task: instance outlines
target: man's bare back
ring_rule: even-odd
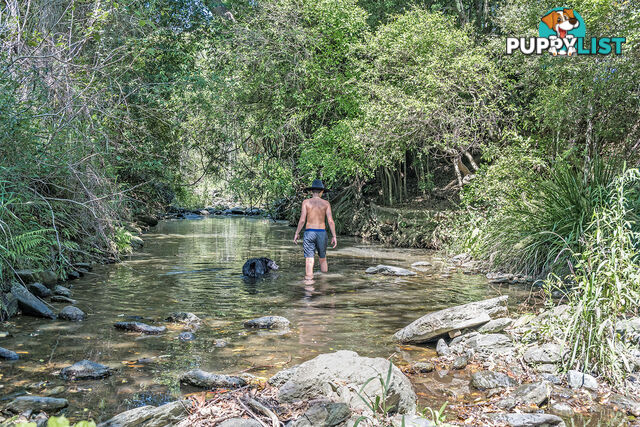
[[[313,269],[315,253],[317,250],[319,257],[321,272],[328,272],[328,265],[326,259],[326,255],[327,239],[325,227],[325,219],[329,225],[332,235],[331,245],[334,249],[337,245],[337,241],[335,229],[335,224],[332,216],[331,207],[329,202],[321,198],[323,191],[314,189],[312,198],[304,200],[302,204],[301,214],[297,229],[294,238],[294,243],[297,244],[301,230],[305,226],[305,232],[303,246],[306,265],[305,266],[305,279],[309,279],[313,278]]]

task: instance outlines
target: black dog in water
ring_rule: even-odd
[[[259,277],[273,270],[275,271],[279,268],[277,264],[272,260],[268,258],[263,257],[261,258],[252,258],[246,261],[243,267],[243,274],[245,277],[254,278]]]

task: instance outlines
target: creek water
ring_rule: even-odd
[[[23,316],[1,326],[12,335],[2,339],[1,346],[20,352],[21,360],[0,364],[0,394],[5,401],[19,394],[28,393],[43,395],[54,393],[71,401],[66,415],[74,419],[104,420],[118,412],[146,404],[159,404],[175,399],[189,390],[181,389],[177,379],[181,373],[196,368],[219,373],[236,374],[245,372],[264,377],[323,353],[341,349],[353,350],[364,356],[394,357],[398,364],[430,359],[436,353],[429,347],[398,346],[392,339],[393,332],[428,312],[507,293],[512,304],[520,302],[529,294],[521,287],[492,288],[483,276],[455,273],[443,278],[439,271],[420,272],[414,277],[396,277],[364,274],[366,267],[382,263],[408,268],[412,262],[434,260],[428,251],[388,248],[361,242],[354,238],[340,237],[338,248],[328,251],[329,273],[317,275],[313,284],[303,282],[304,264],[301,245],[292,244],[293,229],[283,224],[260,218],[211,217],[200,220],[165,220],[144,236],[145,247],[120,264],[100,266],[84,277],[66,284],[72,288],[77,304],[89,317],[82,322],[51,321]],[[64,382],[57,374],[60,369],[83,359],[88,359],[116,368],[115,374],[103,380]],[[193,342],[181,342],[177,338],[183,327],[165,322],[165,318],[173,311],[191,311],[204,320]],[[242,279],[242,266],[247,258],[262,256],[274,259],[281,269],[260,280],[252,282]],[[292,327],[289,333],[244,330],[243,321],[265,315],[279,315],[290,319]],[[113,323],[126,320],[135,320],[169,327],[166,334],[148,336],[116,330]],[[227,341],[226,347],[216,347],[217,340]],[[456,378],[443,379],[443,387]],[[66,304],[54,303],[57,310]]]

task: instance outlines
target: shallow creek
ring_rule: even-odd
[[[177,379],[179,374],[196,367],[213,372],[233,374],[245,372],[264,377],[325,352],[343,349],[353,350],[365,356],[393,357],[398,365],[427,359],[435,355],[433,348],[396,345],[391,338],[394,332],[427,312],[507,293],[512,306],[522,301],[529,293],[521,287],[497,288],[489,285],[483,276],[455,272],[449,277],[442,277],[440,271],[420,272],[414,277],[404,278],[364,274],[366,267],[382,263],[408,268],[415,261],[434,260],[428,251],[390,248],[364,243],[354,238],[341,237],[337,248],[328,252],[330,272],[316,277],[312,285],[303,283],[304,262],[301,246],[292,244],[293,229],[284,224],[257,218],[212,217],[199,220],[166,220],[144,235],[145,248],[120,264],[97,267],[85,277],[66,284],[71,287],[78,307],[87,313],[88,320],[78,323],[21,317],[2,325],[12,335],[2,340],[2,346],[21,352],[21,360],[0,364],[0,395],[5,400],[26,392],[37,394],[54,393],[71,401],[66,415],[78,419],[104,420],[114,414],[136,406],[164,403],[192,390],[180,389]],[[82,359],[90,359],[117,369],[115,374],[105,380],[64,382],[56,375],[60,369]],[[245,259],[260,256],[272,257],[281,268],[278,272],[254,283],[243,280],[241,270]],[[191,311],[205,320],[192,342],[181,342],[176,338],[183,328],[163,321],[173,311]],[[244,330],[243,321],[265,315],[283,315],[291,321],[292,329],[288,334]],[[112,323],[125,320],[139,320],[147,323],[168,326],[168,333],[156,336],[148,336],[116,330]],[[415,385],[423,405],[434,406],[434,397],[430,392],[438,378],[435,373],[429,383]],[[448,383],[459,381],[452,375],[442,375],[440,395],[444,400]],[[215,347],[216,339],[228,342],[226,347]],[[54,303],[58,310],[66,304]]]

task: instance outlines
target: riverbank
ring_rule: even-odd
[[[6,391],[42,396],[58,391],[56,398],[68,399],[70,417],[76,420],[89,418],[104,421],[112,414],[141,406],[155,406],[167,410],[165,402],[180,401],[195,391],[201,397],[202,390],[179,380],[191,369],[242,378],[248,387],[229,398],[240,408],[236,397],[261,418],[242,395],[253,388],[270,393],[267,378],[323,354],[332,354],[339,350],[354,350],[362,357],[386,359],[395,353],[394,362],[411,381],[417,407],[430,406],[437,410],[447,399],[450,403],[445,411],[449,421],[461,422],[469,408],[481,409],[489,396],[469,385],[476,369],[495,369],[476,356],[468,358],[464,369],[452,368],[458,357],[437,358],[433,343],[403,343],[395,341],[392,334],[425,314],[504,293],[509,293],[509,317],[519,318],[520,306],[530,293],[516,284],[497,283],[491,286],[483,275],[472,274],[473,263],[463,257],[447,260],[419,250],[380,248],[343,236],[339,249],[329,254],[331,274],[318,276],[315,284],[309,289],[300,281],[300,249],[291,243],[291,228],[259,217],[220,216],[202,216],[192,222],[179,219],[164,221],[144,235],[144,247],[124,263],[99,267],[73,282],[73,297],[87,316],[81,323],[24,318],[10,326],[11,337],[3,338],[3,346],[17,351],[21,358],[2,367]],[[246,258],[261,255],[274,259],[281,267],[277,274],[256,283],[244,282],[240,270]],[[85,358],[108,367],[114,373],[103,379],[65,380],[58,373]],[[282,315],[291,321],[288,330],[245,328],[244,321],[264,315]],[[172,310],[190,310],[203,321],[199,327],[166,320]],[[167,328],[152,334],[116,329],[114,323],[139,322],[154,328]],[[215,388],[198,407],[214,406],[223,389]],[[310,408],[298,407],[294,415],[277,414],[287,420],[304,413]],[[608,416],[606,405],[588,416]],[[514,348],[519,349],[523,340],[512,338]],[[430,372],[421,363],[434,363],[434,370]],[[108,412],[101,412],[100,405],[106,405]],[[508,387],[503,395],[516,390]],[[512,367],[503,370],[510,376]],[[446,334],[448,345],[455,347]]]

